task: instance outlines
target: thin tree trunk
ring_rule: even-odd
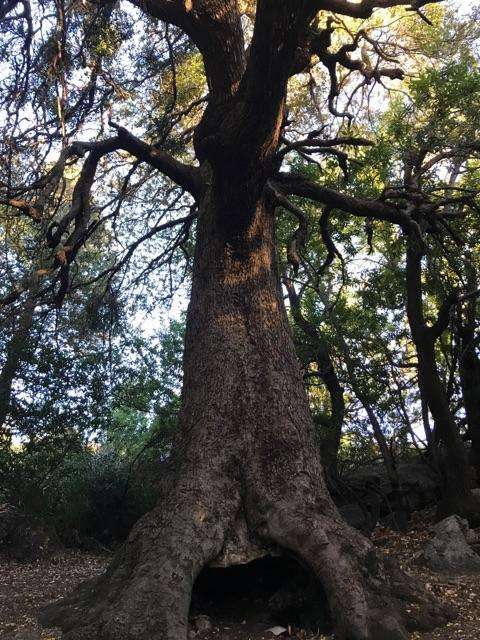
[[[475,333],[476,327],[477,297],[467,301],[464,312],[459,308],[457,316],[457,328],[460,344],[459,369],[463,400],[467,422],[467,436],[472,444],[472,464],[476,467],[479,480],[480,478],[480,361],[477,350]],[[475,273],[471,273],[468,281],[469,289],[476,290],[478,283]]]
[[[344,390],[341,385],[335,370],[333,362],[327,348],[319,352],[317,359],[317,366],[319,374],[327,389],[330,397],[331,407],[331,412],[328,423],[328,433],[322,451],[322,458],[325,469],[335,475],[338,473],[338,458],[341,441],[342,431],[345,415],[345,407]]]
[[[432,458],[434,470],[439,473],[441,470],[439,457],[438,444],[436,440],[435,435],[430,422],[430,417],[428,404],[421,393],[421,402],[422,420],[427,441],[428,451]]]
[[[480,516],[479,506],[473,498],[471,492],[471,481],[465,449],[455,420],[450,408],[445,390],[440,377],[437,364],[435,350],[436,335],[434,330],[425,323],[422,298],[421,271],[422,252],[414,238],[410,236],[407,241],[406,277],[407,281],[407,315],[418,358],[418,378],[420,391],[431,412],[435,425],[436,436],[443,446],[445,454],[441,462],[443,481],[443,498],[439,506],[440,515],[459,514],[476,522]]]
[[[34,296],[30,296],[25,303],[17,321],[17,325],[7,345],[4,364],[0,373],[0,432],[3,436],[10,437],[5,424],[11,408],[12,387],[25,353],[26,343],[32,327],[36,303]]]
[[[200,209],[191,302],[188,309],[184,367],[185,371],[179,434],[158,506],[137,524],[105,576],[95,583],[82,587],[67,600],[47,608],[42,621],[63,627],[65,640],[186,640],[191,588],[202,567],[213,561],[223,566],[249,560],[275,546],[293,554],[314,572],[327,593],[338,639],[350,640],[407,640],[406,628],[430,628],[448,617],[428,593],[377,554],[370,543],[341,519],[326,489],[306,395],[291,336],[276,271],[273,211],[260,200],[251,221],[243,228],[237,224],[242,212],[232,210],[228,225],[219,214],[215,198],[209,194]]]
[[[360,386],[357,382],[357,374],[355,369],[355,365],[350,355],[348,346],[343,336],[337,327],[338,337],[349,378],[350,386],[367,414],[373,431],[374,437],[378,445],[385,467],[392,491],[394,512],[396,514],[398,527],[402,530],[406,525],[406,513],[397,466],[376,414],[366,394],[362,390]]]
[[[310,360],[317,365],[317,374],[323,382],[330,396],[331,412],[326,425],[327,429],[322,436],[321,442],[322,458],[324,469],[331,478],[335,478],[338,472],[338,456],[341,440],[342,429],[345,415],[345,408],[344,391],[336,373],[329,346],[325,341],[318,328],[306,319],[302,312],[300,298],[292,281],[284,276],[283,281],[287,290],[293,321],[311,342]]]

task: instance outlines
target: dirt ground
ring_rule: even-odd
[[[35,611],[46,602],[64,595],[84,579],[90,578],[103,571],[109,560],[108,556],[97,556],[81,552],[67,551],[51,559],[25,564],[9,560],[0,560],[0,640],[59,640],[62,634],[57,630],[42,630],[36,620]],[[377,529],[374,534],[374,543],[386,553],[395,555],[405,569],[414,573],[435,593],[458,609],[460,616],[446,627],[427,634],[412,634],[412,640],[480,640],[480,575],[460,576],[439,576],[419,566],[418,559],[420,552],[430,535],[428,527],[423,524],[413,525],[411,531],[402,535],[383,529]],[[210,629],[196,634],[195,638],[199,640],[272,640],[276,636],[267,630],[276,624],[262,607],[262,603],[245,593],[212,613]],[[334,638],[331,636],[306,634],[303,630],[292,627],[289,636],[301,640]],[[282,620],[280,624],[288,626],[288,621]],[[288,632],[277,637],[288,638]]]

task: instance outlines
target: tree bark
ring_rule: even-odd
[[[184,366],[185,372],[179,433],[157,508],[139,521],[104,577],[82,587],[65,601],[51,605],[42,616],[44,624],[62,626],[67,640],[186,640],[190,596],[194,581],[203,567],[212,562],[222,566],[247,561],[274,548],[289,552],[314,572],[326,591],[337,635],[342,640],[407,640],[407,629],[427,629],[446,621],[449,614],[428,593],[387,560],[380,557],[368,541],[342,521],[326,489],[307,400],[282,298],[276,264],[273,207],[262,197],[249,217],[233,209],[226,216],[224,195],[218,196],[215,186],[207,192],[200,206],[191,300],[188,311]]]

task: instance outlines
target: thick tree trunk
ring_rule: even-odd
[[[428,326],[424,320],[421,281],[421,267],[422,253],[413,237],[409,237],[407,245],[406,275],[407,279],[407,315],[418,358],[418,379],[420,391],[430,410],[435,424],[435,435],[444,450],[441,466],[443,478],[443,498],[439,505],[439,516],[457,514],[467,518],[474,523],[478,523],[480,516],[480,503],[471,495],[471,480],[465,448],[461,439],[458,427],[450,408],[446,392],[439,374],[435,351],[436,336],[433,328]]]
[[[63,627],[66,640],[186,640],[191,588],[202,567],[211,562],[222,565],[248,561],[273,546],[291,553],[314,572],[327,593],[338,639],[348,640],[406,640],[406,628],[431,628],[448,617],[431,596],[390,563],[379,557],[369,542],[342,521],[327,493],[303,383],[293,346],[276,271],[273,210],[260,200],[251,220],[242,224],[242,211],[220,212],[215,199],[210,193],[200,208],[192,293],[187,320],[184,385],[179,434],[175,444],[173,460],[157,508],[140,521],[105,576],[91,584],[82,587],[68,599],[46,609],[42,622]]]

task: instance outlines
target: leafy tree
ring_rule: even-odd
[[[343,296],[359,298],[354,308],[354,325],[344,316],[334,324],[338,337],[356,331],[356,347],[345,342],[341,349],[352,387],[368,413],[388,467],[394,467],[371,405],[396,406],[392,401],[381,403],[381,395],[387,396],[392,383],[398,387],[399,408],[412,441],[417,441],[408,407],[416,397],[405,398],[390,344],[409,346],[408,337],[400,327],[403,320],[408,320],[418,360],[413,366],[417,370],[422,404],[429,407],[435,422],[433,433],[425,419],[426,434],[433,458],[442,465],[444,500],[440,506],[441,512],[461,512],[475,520],[479,505],[470,496],[471,479],[465,449],[461,441],[461,421],[455,415],[458,411],[458,391],[455,398],[456,359],[455,344],[447,334],[455,304],[475,306],[478,292],[470,275],[476,243],[478,202],[475,189],[468,186],[477,175],[478,133],[478,64],[470,49],[456,51],[437,68],[422,70],[418,77],[408,83],[404,96],[393,100],[391,106],[375,123],[373,132],[380,141],[375,147],[367,147],[359,164],[352,170],[351,189],[358,196],[379,197],[382,201],[406,199],[423,236],[408,232],[403,223],[407,248],[405,257],[404,241],[390,225],[367,222],[368,259],[378,260],[382,266],[378,269],[368,269],[346,287]],[[318,281],[326,263],[321,259],[318,267],[310,254],[303,267],[309,288],[316,288],[325,308],[326,285]],[[358,384],[359,367],[349,353],[352,348],[370,361],[367,374],[370,402]],[[352,228],[348,237],[337,234],[336,242],[342,243],[348,257],[358,251],[358,228]],[[471,318],[467,354],[474,381],[476,368]],[[329,265],[338,251],[325,225],[327,235]],[[472,390],[465,395],[471,416],[475,415]],[[375,338],[360,341],[362,333]],[[388,383],[381,392],[381,379]],[[344,308],[353,307],[350,299]],[[341,305],[335,304],[336,316]],[[475,427],[470,437],[476,438]]]
[[[159,463],[168,455],[176,428],[179,403],[183,323],[176,322],[158,339],[148,340],[117,333],[111,344],[99,342],[91,332],[106,328],[103,301],[90,306],[87,317],[74,306],[74,314],[65,315],[50,335],[45,326],[41,327],[42,341],[35,341],[23,363],[13,392],[12,429],[13,443],[2,443],[0,450],[0,482],[2,499],[44,519],[56,528],[58,534],[67,544],[92,545],[94,540],[110,546],[123,539],[135,521],[155,504]]]

